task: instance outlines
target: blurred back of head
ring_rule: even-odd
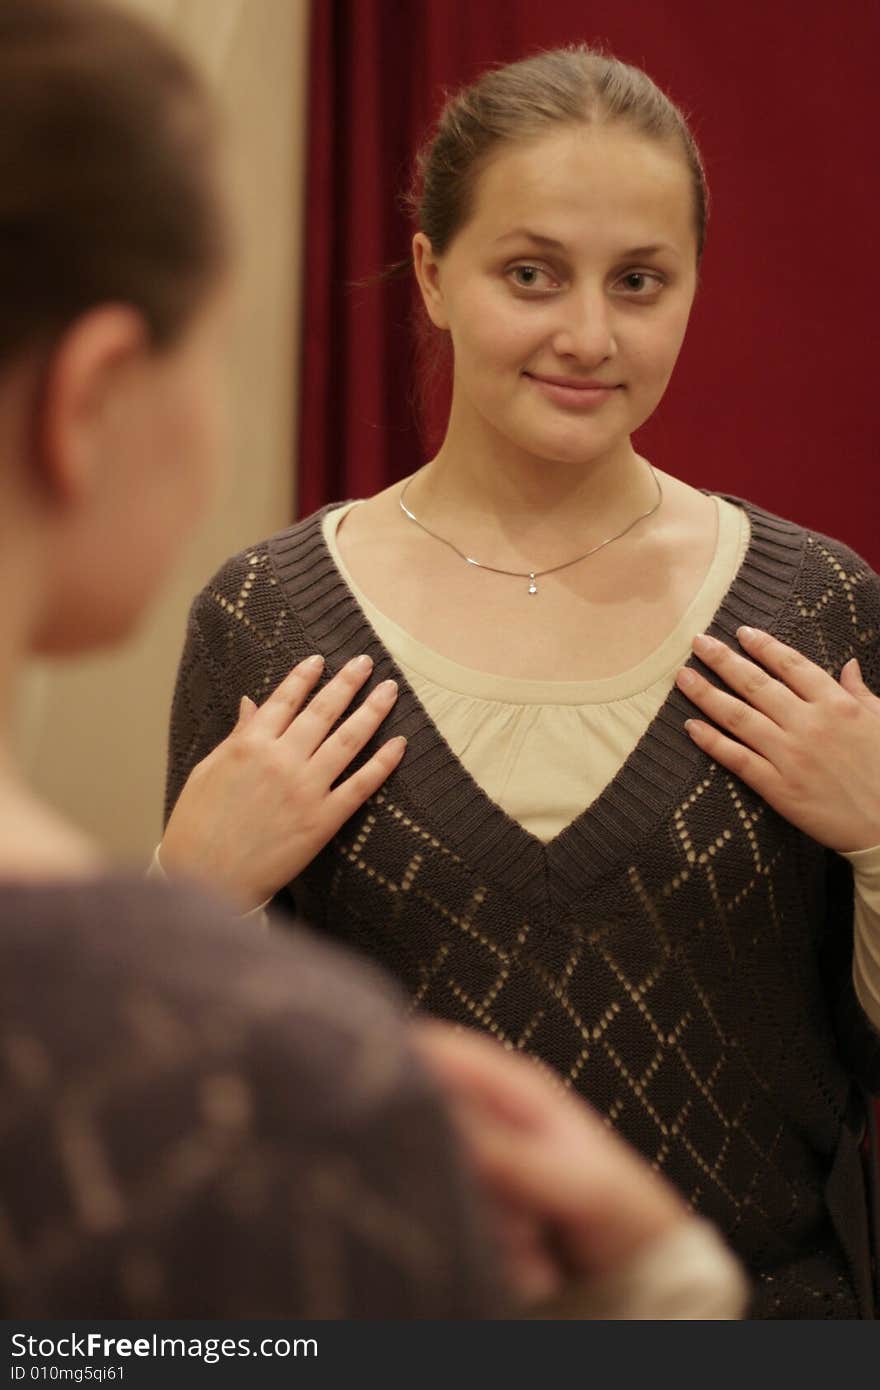
[[[61,654],[110,643],[127,634],[153,595],[214,489],[222,448],[223,301],[230,278],[230,217],[217,112],[196,70],[159,29],[105,0],[0,0],[0,545],[7,570],[22,577],[18,605],[7,604],[4,627],[26,633],[30,651]]]
[[[2,0],[0,16],[0,366],[29,349],[53,342],[81,313],[103,302],[125,303],[142,314],[155,349],[171,344],[181,333],[226,263],[228,232],[217,188],[217,115],[195,69],[151,24],[99,0]]]

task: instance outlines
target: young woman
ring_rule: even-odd
[[[571,1278],[587,1282],[591,1308],[611,1316],[735,1316],[743,1300],[740,1274],[709,1229],[597,1119],[501,1050],[442,1032],[411,1036],[396,998],[376,975],[302,933],[251,940],[237,919],[198,894],[112,871],[97,848],[28,793],[5,750],[0,765],[0,1309],[5,1317],[487,1317],[564,1292]],[[135,624],[199,512],[216,475],[230,256],[213,112],[194,72],[163,38],[129,16],[89,0],[2,0],[0,23],[0,555],[4,597],[0,641],[3,712],[19,667],[33,652],[67,655],[115,642]],[[327,759],[361,746],[382,718],[370,703],[322,747]],[[455,1107],[481,1183],[463,1160],[431,1068]],[[356,775],[362,796],[388,772],[381,754]],[[285,685],[259,711],[261,725],[278,718],[290,695]],[[324,693],[344,710],[350,689],[342,679]],[[504,1245],[487,1241],[490,1211]]]
[[[332,506],[229,560],[194,603],[178,682],[171,733],[166,865],[200,869],[250,907],[297,876],[281,894],[324,933],[369,954],[405,982],[416,1008],[478,1028],[542,1060],[591,1101],[724,1232],[757,1277],[754,1317],[870,1317],[872,1302],[868,1223],[860,1150],[866,1115],[860,1087],[880,1084],[880,700],[880,582],[847,547],[738,501],[697,491],[637,454],[630,437],[659,404],[677,361],[697,287],[708,200],[700,158],[683,118],[643,73],[581,47],[547,53],[489,73],[449,102],[422,160],[412,261],[429,322],[452,346],[453,390],[447,433],[438,454],[412,477],[363,502]],[[409,740],[401,763],[332,839],[325,837],[305,733],[248,739],[248,720],[290,665],[316,653],[329,676],[363,653],[373,662],[372,700],[392,678],[400,691],[383,731]],[[247,796],[224,797],[228,767],[248,765]],[[267,780],[286,784],[290,814],[282,817]],[[856,869],[858,945],[854,988],[852,867]],[[299,702],[318,675],[299,666]]]

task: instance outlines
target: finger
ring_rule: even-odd
[[[572,1098],[556,1075],[541,1068],[534,1058],[505,1049],[497,1042],[481,1034],[453,1029],[449,1024],[422,1021],[415,1030],[415,1042],[426,1064],[444,1086],[462,1097],[486,1107],[499,1120],[519,1128],[532,1129],[542,1126],[547,1116],[549,1094],[552,1104],[573,1106],[601,1124],[592,1111]]]
[[[361,655],[349,661],[313,698],[296,718],[287,731],[287,737],[293,743],[301,756],[310,758],[324,741],[330,730],[344,712],[371,674],[374,664],[369,656]]]
[[[603,1208],[596,1173],[597,1166],[604,1170],[600,1178],[603,1184],[608,1172],[608,1146],[612,1146],[617,1169],[626,1183],[627,1169],[635,1167],[636,1181],[647,1182],[649,1194],[661,1180],[626,1149],[618,1137],[603,1129],[601,1133],[578,1127],[555,1143],[541,1132],[519,1131],[513,1136],[509,1127],[478,1109],[452,1103],[452,1117],[479,1182],[488,1190],[495,1205],[524,1209],[543,1230],[546,1238],[554,1233],[553,1245],[557,1254],[570,1268],[572,1223],[587,1231],[617,1218]],[[595,1200],[597,1209],[590,1211]]]
[[[328,818],[329,838],[350,818],[387,779],[400,762],[406,749],[407,741],[403,736],[396,736],[383,745],[365,764],[331,792],[325,801],[325,812]]]
[[[493,1201],[491,1192],[487,1205],[503,1268],[512,1288],[525,1304],[545,1302],[559,1293],[565,1273],[547,1247],[546,1232],[541,1222],[531,1214],[508,1202]]]
[[[701,634],[694,638],[692,645],[695,653],[702,662],[723,679],[727,687],[748,702],[750,706],[783,727],[797,715],[798,697],[783,684],[772,677],[758,665],[733,651],[723,643],[705,634]]]
[[[324,665],[323,657],[315,653],[295,666],[262,704],[252,722],[270,736],[279,737],[289,726],[301,709],[309,693],[318,682]]]
[[[681,1199],[643,1162],[584,1100],[562,1087],[559,1078],[524,1055],[504,1050],[490,1039],[437,1023],[418,1023],[412,1029],[417,1049],[443,1090],[476,1167],[497,1198],[520,1204],[536,1215],[565,1222],[560,1235],[574,1236],[576,1226],[581,1254],[588,1246],[618,1249],[682,1217]]]
[[[854,695],[860,694],[864,686],[859,665],[856,658],[852,658],[844,664],[841,670],[839,683],[845,690]]]
[[[737,697],[719,689],[693,669],[686,666],[677,673],[676,685],[702,712],[751,748],[769,758],[778,748],[781,728],[774,720]]]
[[[519,1133],[513,1143],[510,1128],[481,1110],[453,1103],[451,1113],[458,1132],[467,1149],[474,1168],[481,1179],[490,1184],[495,1200],[530,1210],[536,1216],[558,1215],[567,1210],[571,1201],[571,1180],[577,1185],[576,1199],[581,1196],[584,1182],[584,1163],[577,1163],[573,1174],[570,1167],[570,1155],[563,1154],[540,1134]],[[585,1153],[582,1146],[579,1154],[588,1164],[590,1156],[588,1142]],[[560,1190],[559,1177],[565,1182],[564,1190]]]
[[[727,737],[723,733],[702,721],[689,719],[684,726],[689,736],[708,756],[738,777],[772,805],[781,789],[781,780],[777,770],[770,761],[743,744]]]
[[[383,682],[370,692],[359,708],[342,723],[323,743],[313,756],[313,769],[320,777],[328,789],[340,776],[375,733],[392,708],[397,698],[398,688],[396,681],[388,680]]]
[[[828,694],[836,684],[831,676],[801,653],[761,630],[744,626],[737,629],[737,638],[744,650],[775,676],[791,691],[805,700],[817,700]]]
[[[248,724],[256,711],[258,707],[252,699],[246,695],[243,695],[240,700],[238,718],[238,726],[243,727]]]
[[[880,702],[865,682],[857,658],[852,658],[842,667],[839,684],[849,694],[863,701],[880,706]]]

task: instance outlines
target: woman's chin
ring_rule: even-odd
[[[628,439],[613,439],[585,436],[583,431],[562,434],[557,433],[533,437],[525,447],[523,451],[543,463],[565,467],[581,467],[607,457],[628,444]]]

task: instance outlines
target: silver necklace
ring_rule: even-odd
[[[568,568],[593,555],[613,542],[623,537],[639,523],[654,514],[660,506],[663,498],[661,484],[653,467],[647,463],[657,490],[656,500],[650,508],[633,519],[626,527],[585,552],[559,565],[539,571],[512,571],[487,565],[464,553],[452,542],[436,533],[419,520],[405,503],[405,498],[414,478],[409,480],[400,494],[399,505],[406,517],[426,533],[451,549],[469,565],[511,577],[529,579],[528,594],[537,595],[537,579]]]

